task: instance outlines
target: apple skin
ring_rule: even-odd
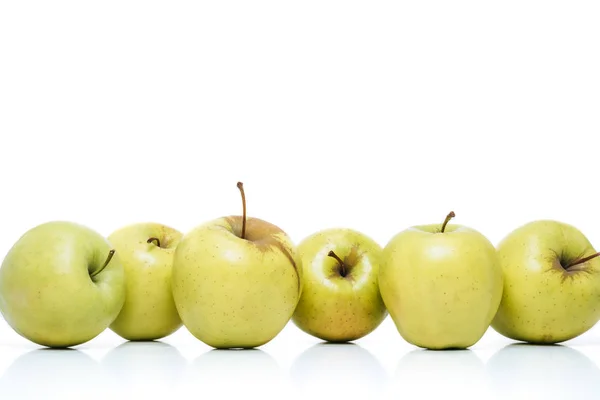
[[[290,319],[298,302],[301,289],[301,271],[297,266],[294,246],[288,236],[277,226],[256,218],[247,218],[246,239],[241,239],[242,216],[222,217],[206,223],[185,234],[175,252],[173,271],[173,293],[176,306],[185,326],[196,338],[215,348],[251,348],[260,346],[272,340],[284,327]]]
[[[382,249],[375,241],[363,234],[354,230],[338,228],[321,231],[304,239],[297,247],[297,255],[303,270],[302,293],[297,307],[292,318],[293,322],[303,331],[320,339],[332,342],[345,342],[358,339],[372,332],[388,315],[379,291],[378,280],[379,266]],[[334,258],[327,256],[332,250],[348,268],[345,278],[340,273],[340,265]]]
[[[124,267],[126,279],[126,297],[124,305],[115,321],[109,326],[113,331],[125,339],[134,341],[147,340],[156,340],[172,334],[182,326],[182,322],[179,316],[173,299],[171,282],[173,258],[176,247],[182,236],[180,232],[170,227],[156,223],[138,223],[121,228],[110,235],[108,239],[119,255]],[[148,243],[149,238],[155,238],[159,240],[160,248],[154,242]]]
[[[562,267],[573,261],[596,253],[589,241],[578,229],[565,223],[549,220],[541,220],[528,223],[518,228],[505,237],[497,246],[499,258],[504,274],[504,290],[501,303],[492,325],[495,330],[503,335],[516,340],[542,344],[556,343],[571,339],[590,329],[600,318],[600,258],[595,258],[567,270]]]
[[[92,279],[91,275],[102,268],[112,247],[103,236],[88,228],[71,222],[55,221],[40,225],[26,232],[10,249],[0,268],[0,310],[8,324],[19,334],[37,344],[50,347],[70,347],[89,341],[105,330],[117,316],[125,300],[125,275],[119,256],[116,252],[107,266]]]
[[[444,233],[440,232],[440,224],[411,227],[393,237],[383,250],[379,279],[381,295],[400,334],[408,342],[419,347],[431,349],[469,348],[484,335],[498,308],[502,293],[502,273],[494,246],[478,231],[464,226],[449,224]]]

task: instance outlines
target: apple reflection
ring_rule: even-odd
[[[486,398],[487,388],[485,369],[483,362],[472,350],[449,350],[437,351],[417,349],[408,353],[402,357],[397,367],[394,382],[394,394],[410,398],[417,394],[422,398],[436,397],[443,398],[459,394],[463,398]]]
[[[176,348],[163,342],[153,341],[155,342],[126,342],[111,350],[102,360],[102,364],[109,387],[118,388],[121,395],[127,394],[140,397],[149,396],[169,395],[171,388],[175,386],[186,365],[187,361]]]
[[[269,397],[279,397],[284,398],[286,394],[285,385],[282,373],[278,364],[269,354],[259,349],[239,349],[219,350],[215,349],[202,354],[187,367],[178,385],[175,396],[183,396],[190,393],[205,393],[218,394],[218,398],[244,398],[256,396]]]
[[[487,369],[490,379],[491,386],[498,399],[511,398],[544,399],[572,399],[595,398],[600,392],[600,372],[597,365],[580,352],[570,347],[559,345],[549,345],[541,346],[525,344],[512,344],[501,349],[488,361]]]
[[[58,399],[62,400],[69,399],[102,399],[106,394],[99,390],[102,386],[102,372],[99,364],[86,354],[78,350],[70,349],[49,349],[45,348],[28,352],[18,357],[7,369],[0,379],[0,392],[3,399]]]
[[[309,348],[296,358],[291,368],[291,377],[295,385],[300,391],[303,398],[317,398],[330,396],[334,398],[356,398],[366,396],[363,398],[374,398],[384,393],[387,380],[386,374],[380,363],[370,352],[358,345],[351,343],[338,344],[328,343],[320,343]]]

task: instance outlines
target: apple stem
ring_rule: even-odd
[[[334,251],[329,251],[328,256],[334,258],[338,263],[340,268],[340,272],[339,270],[341,276],[344,277],[347,275],[347,271],[345,263],[337,256]]]
[[[441,233],[444,233],[446,227],[450,220],[455,217],[455,215],[454,211],[451,211],[446,217],[442,225],[441,229]]]
[[[98,274],[103,271],[108,264],[109,264],[115,253],[115,250],[113,249],[112,248],[109,252],[106,260],[102,267],[90,275],[91,278],[95,277]]]
[[[579,259],[576,260],[568,264],[565,268],[566,269],[568,269],[572,267],[586,262],[599,256],[600,256],[600,252],[599,252],[592,255]]]
[[[242,227],[241,238],[245,240],[246,224],[247,215],[246,212],[246,203],[245,194],[242,182],[237,182],[237,186],[240,191],[242,199],[243,213],[242,219],[243,219],[242,223]]]
[[[152,237],[147,240],[147,243],[153,243],[154,241],[154,244],[158,247],[160,247],[160,243],[159,239],[155,237]]]

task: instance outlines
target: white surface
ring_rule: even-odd
[[[106,235],[124,224],[147,220],[162,222],[186,231],[205,220],[240,211],[236,180],[245,181],[250,214],[277,223],[297,242],[314,231],[334,226],[347,226],[366,232],[383,245],[397,232],[411,225],[441,221],[451,208],[457,213],[456,222],[477,228],[495,243],[520,224],[539,218],[555,218],[578,226],[599,248],[598,152],[600,72],[600,5],[594,1],[506,1],[330,2],[232,1],[206,2],[120,1],[86,2],[57,0],[49,2],[0,2],[0,253],[4,255],[23,232],[39,223],[60,218],[83,223]],[[314,394],[338,399],[357,396],[403,398],[432,394],[470,398],[498,392],[504,398],[575,398],[599,391],[600,333],[598,328],[575,340],[572,348],[501,348],[510,342],[491,332],[470,352],[431,353],[418,351],[401,341],[390,320],[356,346],[322,348],[291,325],[259,352],[212,352],[182,330],[165,341],[174,347],[117,347],[122,342],[109,331],[76,352],[27,351],[35,349],[0,322],[0,397],[17,398],[15,393],[32,393],[37,398],[81,399],[81,391],[100,398],[110,391],[126,397],[212,398],[220,393],[286,398]]]
[[[190,397],[223,398],[346,398],[393,399],[404,398],[529,399],[594,399],[600,392],[600,327],[562,346],[536,346],[515,344],[491,330],[469,351],[429,351],[417,349],[403,342],[388,317],[377,331],[353,344],[343,345],[322,344],[289,324],[279,336],[259,350],[212,350],[182,329],[160,343],[127,343],[109,331],[75,350],[55,350],[41,349],[20,338],[3,323],[0,327],[0,393],[3,399],[48,399],[163,398],[181,399]]]

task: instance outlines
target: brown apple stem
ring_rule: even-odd
[[[237,186],[240,191],[242,199],[243,211],[243,215],[241,238],[245,240],[246,224],[247,215],[246,212],[246,203],[245,194],[242,182],[237,182]]]
[[[599,252],[592,255],[579,259],[575,260],[567,265],[564,269],[568,269],[572,267],[586,262],[599,256],[600,256],[600,252]]]
[[[441,229],[441,233],[444,233],[446,227],[450,220],[455,217],[455,215],[454,211],[451,211],[446,217],[442,225]]]
[[[111,249],[108,254],[107,258],[103,266],[99,269],[90,275],[90,277],[94,277],[105,269],[108,264],[109,264],[115,253],[115,249]]]
[[[147,243],[153,243],[158,247],[160,247],[160,243],[159,239],[155,237],[152,237],[147,240]]]
[[[334,251],[329,251],[328,256],[334,258],[338,262],[340,269],[340,274],[343,278],[344,277],[347,275],[347,269],[345,264],[337,255]]]

